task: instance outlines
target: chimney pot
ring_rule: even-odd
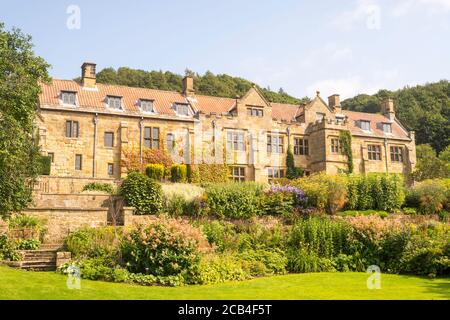
[[[340,94],[334,94],[328,97],[328,99],[329,107],[335,111],[336,112],[341,112]]]
[[[394,101],[392,98],[386,97],[382,102],[381,109],[381,113],[392,121],[395,119],[395,114]]]
[[[96,63],[84,62],[81,67],[82,71],[82,86],[88,88],[95,88],[96,86]]]
[[[194,81],[192,76],[185,76],[183,79],[183,94],[187,96],[194,95],[195,92],[194,87]]]

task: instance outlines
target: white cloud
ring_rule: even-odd
[[[401,0],[403,1],[398,1],[396,5],[394,5],[390,11],[391,15],[395,17],[399,17],[404,16],[414,11],[425,11],[427,14],[432,15],[446,13],[450,12],[450,0]]]
[[[345,11],[341,14],[337,16],[332,20],[331,24],[336,27],[343,30],[350,30],[357,26],[364,26],[370,30],[379,30],[381,27],[381,7],[377,4],[375,0],[359,0],[353,9]]]

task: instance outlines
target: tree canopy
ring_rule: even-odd
[[[164,90],[177,91],[181,92],[183,76],[169,71],[148,71],[132,69],[127,67],[121,67],[116,70],[113,68],[106,68],[100,71],[97,75],[97,80],[99,83],[123,85],[129,86]],[[209,71],[202,75],[187,69],[184,74],[194,77],[194,88],[198,94],[223,97],[234,98],[237,96],[243,96],[251,87],[253,83],[245,79],[224,74],[220,74],[216,75]],[[281,87],[277,93],[267,88],[258,87],[268,101],[282,103],[297,104],[309,102],[309,98],[306,97],[301,99],[296,98],[286,93]]]
[[[341,106],[345,109],[372,113],[379,112],[382,100],[388,96],[395,99],[396,116],[407,129],[416,131],[416,144],[430,144],[438,153],[450,144],[450,81],[443,80],[436,83],[429,83],[412,87],[408,87],[395,91],[381,90],[377,93],[373,95],[362,94],[343,101]]]
[[[34,180],[41,168],[38,146],[33,139],[33,124],[40,87],[39,82],[49,80],[47,72],[48,64],[41,58],[36,56],[32,49],[31,38],[17,29],[10,31],[4,30],[4,24],[0,23],[0,200],[0,216],[6,216],[15,211],[19,211],[26,207],[31,199],[31,193]]]

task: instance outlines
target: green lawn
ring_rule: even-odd
[[[31,272],[13,269],[6,267],[0,267],[0,299],[335,299],[450,299],[450,279],[430,279],[417,277],[381,274],[381,289],[375,290],[369,290],[366,286],[367,273],[320,273],[296,274],[255,279],[248,281],[203,286],[169,287],[146,287],[133,285],[81,280],[81,290],[69,290],[66,286],[66,277],[55,273]]]

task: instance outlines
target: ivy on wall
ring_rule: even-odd
[[[351,146],[352,142],[352,137],[350,131],[346,130],[340,132],[339,140],[342,147],[342,150],[344,154],[347,158],[348,173],[353,173],[354,168],[352,150]]]

